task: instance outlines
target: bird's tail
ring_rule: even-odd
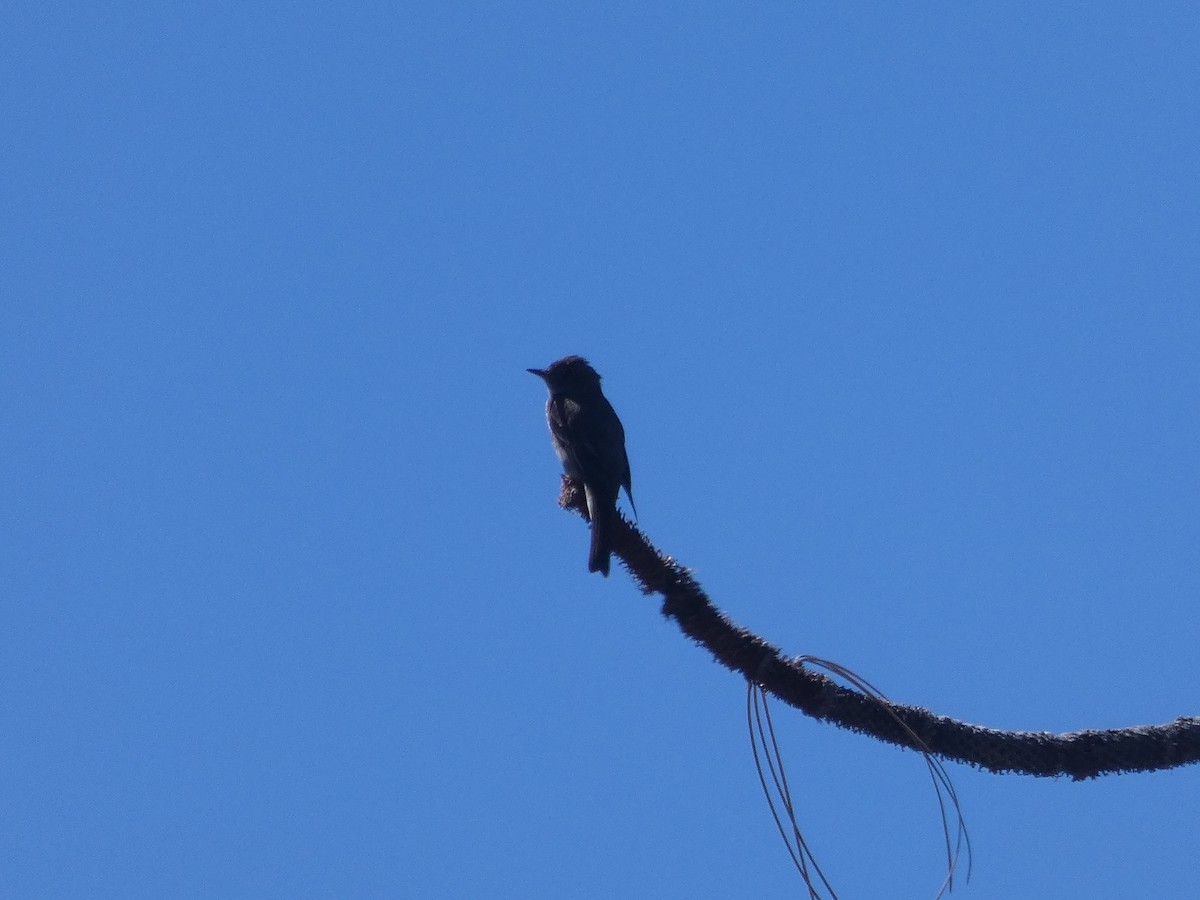
[[[589,572],[600,572],[607,577],[610,570],[611,544],[611,533],[616,512],[615,498],[598,498],[593,490],[587,489],[586,496],[591,522],[591,539],[588,563]]]

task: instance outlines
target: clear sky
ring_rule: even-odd
[[[518,3],[436,4],[8,4],[0,44],[0,897],[472,897],[560,898],[798,896],[800,887],[760,796],[743,722],[744,685],[682,637],[624,575],[588,576],[586,525],[555,507],[560,476],[543,420],[544,387],[524,370],[573,352],[592,360],[625,424],[641,527],[694,573],[728,615],[791,652],[835,658],[898,699],[991,727],[1057,731],[1151,723],[1198,713],[1200,627],[1200,18],[1193,4]],[[1195,890],[1200,769],[1074,783],[985,774],[951,765],[976,847],[970,898],[1186,896]],[[940,878],[937,811],[920,759],[776,708],[804,828],[842,897],[930,898]]]

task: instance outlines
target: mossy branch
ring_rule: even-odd
[[[937,715],[924,708],[892,703],[841,685],[797,661],[785,657],[779,648],[732,622],[715,607],[687,569],[652,545],[638,528],[620,517],[613,534],[613,550],[646,594],[663,595],[662,614],[675,621],[686,635],[707,649],[719,663],[761,687],[785,703],[817,719],[891,743],[995,772],[1085,779],[1113,773],[1165,770],[1200,761],[1200,717],[1182,717],[1166,724],[1064,733],[1001,731]],[[587,517],[581,491],[565,476],[559,505]]]

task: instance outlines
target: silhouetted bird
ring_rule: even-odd
[[[527,369],[544,380],[550,393],[546,411],[554,448],[567,475],[582,484],[591,525],[591,541],[588,565],[589,571],[610,574],[611,532],[620,487],[624,487],[636,515],[631,492],[631,474],[624,444],[624,429],[614,410],[601,391],[600,377],[582,357],[569,356],[552,363],[545,369]]]

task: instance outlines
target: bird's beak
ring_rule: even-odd
[[[526,371],[539,377],[540,378],[545,379],[545,371],[540,369],[532,368],[528,368]]]

